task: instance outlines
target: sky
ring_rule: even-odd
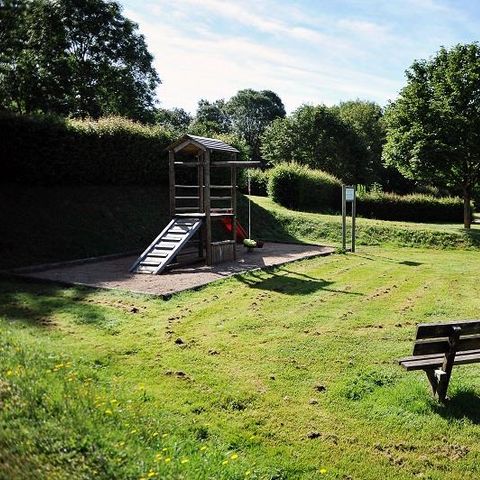
[[[341,101],[355,99],[372,100],[384,105],[395,99],[405,82],[405,71],[415,59],[428,59],[441,47],[480,40],[480,0],[308,0],[286,1],[261,0],[118,0],[124,7],[123,14],[138,23],[140,32],[145,36],[149,50],[154,56],[154,65],[162,81],[158,89],[159,106],[166,108],[180,107],[194,114],[199,99],[215,100],[232,97],[239,89],[272,90],[280,96],[289,113],[304,103],[333,105]]]

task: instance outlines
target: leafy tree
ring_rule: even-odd
[[[265,159],[273,164],[285,161],[291,161],[325,171],[338,177],[347,182],[366,183],[368,177],[367,160],[366,162],[367,152],[364,145],[359,139],[354,130],[343,122],[331,109],[323,105],[314,106],[308,105],[303,105],[284,119],[277,119],[267,128],[263,136],[262,152]]]
[[[155,123],[163,126],[177,131],[182,132],[186,131],[192,122],[193,120],[192,116],[182,108],[178,108],[168,109],[160,108],[155,111],[154,118]]]
[[[155,89],[160,81],[152,65],[153,58],[148,51],[143,36],[138,33],[138,26],[121,15],[121,7],[115,2],[108,0],[0,0],[0,11],[2,26],[0,37],[0,107],[22,113],[54,113],[79,117],[97,117],[110,114],[118,114],[137,119],[147,119],[152,117],[152,110],[155,100]]]
[[[464,227],[470,229],[471,219],[471,202],[472,194],[479,184],[480,176],[480,48],[478,43],[458,45],[450,49],[441,48],[437,54],[429,60],[415,61],[406,74],[408,83],[401,91],[398,99],[386,111],[387,141],[384,152],[384,157],[388,163],[397,167],[407,176],[414,179],[435,182],[438,186],[447,187],[462,194],[464,201]]]
[[[249,146],[251,152],[252,160],[258,161],[261,160],[261,136],[268,125],[276,119],[285,117],[285,108],[280,98],[274,92],[267,90],[261,91],[257,91],[250,89],[246,89],[240,91],[227,102],[227,109],[231,117],[233,129],[240,137],[244,139]]]
[[[190,130],[193,133],[200,135],[209,136],[221,134],[226,134],[231,132],[231,120],[229,115],[226,110],[226,102],[222,99],[211,102],[205,99],[201,99],[198,103],[195,119]]]

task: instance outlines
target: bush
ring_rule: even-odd
[[[49,116],[24,116],[2,113],[0,117],[0,129],[3,138],[2,153],[4,160],[0,168],[1,183],[19,183],[27,185],[109,185],[168,184],[168,165],[167,156],[163,149],[174,140],[171,133],[159,126],[146,126],[123,118],[115,117],[104,118],[97,121],[61,119]]]
[[[452,197],[445,197],[437,198],[433,196],[424,194],[413,194],[401,196],[397,194],[377,192],[360,194],[357,203],[357,212],[359,216],[384,220],[392,220],[416,222],[463,222],[463,203],[460,198]]]
[[[247,194],[248,192],[248,176],[250,176],[250,180],[251,194],[261,196],[268,196],[268,186],[269,176],[270,170],[263,171],[259,169],[241,169],[240,172],[238,184],[241,192]]]
[[[271,169],[269,174],[268,189],[269,196],[276,202],[288,208],[298,210],[327,212],[336,210],[341,201],[341,182],[335,177],[320,170],[313,170],[301,165],[294,163],[282,163]]]
[[[270,170],[268,188],[269,196],[277,203],[290,209],[326,213],[341,213],[341,182],[336,178],[320,170],[315,170],[293,163],[283,163]],[[417,222],[463,222],[463,203],[460,198],[452,197],[437,198],[431,195],[422,194],[400,195],[376,191],[368,193],[360,191],[357,202],[357,214],[364,217],[385,220],[391,220]]]

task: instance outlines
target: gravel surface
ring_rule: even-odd
[[[129,269],[137,257],[132,256],[74,265],[57,266],[32,273],[25,273],[24,276],[49,280],[72,284],[78,284],[96,287],[126,290],[134,292],[162,295],[166,295],[201,286],[232,275],[254,269],[282,264],[309,257],[332,254],[334,248],[321,246],[274,243],[265,243],[263,248],[248,253],[244,247],[237,247],[238,260],[234,262],[228,262],[209,267],[199,263],[175,268],[159,275],[137,274],[129,273]]]

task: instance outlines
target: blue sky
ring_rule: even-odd
[[[282,1],[264,0],[120,0],[126,16],[137,22],[155,59],[155,66],[163,82],[158,91],[160,105],[167,108],[178,106],[194,113],[198,99],[229,98],[242,88],[269,89],[280,95],[289,112],[303,103],[332,105],[342,100],[359,98],[373,100],[383,105],[395,98],[405,81],[404,72],[415,59],[428,58],[441,47],[480,40],[480,0],[474,0],[317,0]]]

